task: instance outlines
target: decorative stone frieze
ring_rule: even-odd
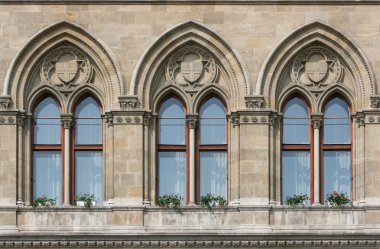
[[[191,45],[193,46],[187,46],[181,49],[174,54],[169,60],[168,65],[166,69],[166,80],[172,84],[178,85],[180,87],[184,89],[184,91],[190,94],[193,94],[199,90],[203,86],[209,84],[214,83],[218,73],[218,68],[215,61],[211,55],[203,49],[197,46]]]
[[[109,113],[109,120],[108,122],[113,124],[114,125],[144,125],[144,117],[145,113],[142,111],[138,111],[124,112],[114,111],[116,112]],[[110,121],[111,119],[111,114],[113,118],[112,121]]]
[[[7,111],[9,112],[5,112],[0,115],[0,125],[18,125],[18,117],[19,113],[17,112],[11,112]]]
[[[252,124],[257,125],[270,125],[270,111],[252,112],[254,111],[248,112],[250,111],[240,111],[238,112],[239,116],[239,121],[240,125]]]
[[[93,72],[93,68],[89,60],[82,52],[77,49],[73,47],[68,45],[64,45],[56,49],[47,55],[44,59],[42,63],[41,70],[41,79],[43,83],[52,85],[60,91],[67,96],[70,93],[75,89],[75,87],[82,84],[91,83],[92,76]]]
[[[264,96],[260,95],[255,95],[251,96],[245,96],[246,106],[248,109],[252,109],[256,110],[260,109],[264,107]]]
[[[133,95],[129,95],[125,96],[119,96],[120,109],[123,110],[134,110],[138,109],[139,105],[139,101],[137,96]]]

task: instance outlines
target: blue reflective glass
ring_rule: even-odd
[[[34,124],[35,122],[34,131],[34,144],[59,144],[61,143],[60,139],[61,137],[60,133],[61,129],[60,113],[60,109],[58,105],[50,96],[41,101],[38,105],[35,110],[34,115]]]
[[[335,190],[339,193],[344,192],[350,195],[350,161],[351,151],[324,151],[323,157],[324,163],[323,165],[324,169],[324,198],[328,194],[332,194]]]
[[[159,170],[158,174],[159,178],[159,196],[167,195],[172,194],[179,194],[183,199],[183,204],[187,203],[186,202],[186,152],[158,152],[159,166]]]
[[[208,151],[206,152],[200,152],[200,195],[213,194],[223,196],[227,200],[227,153],[225,152]]]
[[[310,197],[310,151],[283,151],[282,154],[282,203],[285,203],[286,197],[291,196],[295,194],[306,194]]]
[[[346,103],[341,99],[336,97],[327,103],[325,110],[324,117],[324,144],[350,144],[350,126],[349,113],[349,109]]]
[[[309,125],[308,110],[305,102],[300,99],[296,97],[289,101],[286,105],[284,109],[283,128],[283,144],[309,144]]]
[[[81,194],[94,194],[96,199],[96,206],[103,206],[103,164],[102,166],[103,158],[103,153],[100,151],[75,151],[75,191],[76,195]]]
[[[185,143],[185,115],[184,110],[181,104],[176,98],[171,98],[163,103],[159,112],[159,144],[184,145]]]
[[[101,111],[100,107],[96,101],[92,98],[88,97],[79,104],[75,114],[76,118],[76,127],[75,131],[76,133],[75,140],[76,144],[102,144],[102,130]]]
[[[61,152],[57,151],[35,151],[34,154],[34,198],[38,198],[44,196],[51,198],[56,199],[56,203],[59,207],[61,205],[62,193],[61,189],[62,185],[61,178],[62,180],[61,171]]]
[[[221,101],[216,98],[212,98],[205,102],[202,106],[200,110],[200,144],[226,144],[226,115],[225,111],[224,106]]]

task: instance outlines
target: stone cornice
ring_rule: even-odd
[[[193,5],[212,4],[218,4],[241,5],[276,5],[280,4],[299,5],[380,5],[380,1],[376,0],[107,0],[109,1],[103,0],[31,0],[27,1],[23,0],[0,0],[0,4],[18,4],[22,5],[29,4],[87,4],[85,5],[94,4],[161,4],[189,4]]]

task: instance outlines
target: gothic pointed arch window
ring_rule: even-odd
[[[74,170],[72,170],[74,177],[72,188],[72,190],[75,190],[75,195],[86,194],[94,195],[96,200],[96,205],[102,205],[103,201],[103,145],[102,130],[101,107],[97,101],[92,96],[87,96],[80,101],[77,106],[75,112],[75,132],[72,133],[74,137],[73,155],[74,159]]]
[[[322,144],[323,170],[323,197],[326,197],[327,194],[331,194],[335,191],[339,193],[345,193],[351,197],[351,140],[350,109],[346,102],[338,96],[336,96],[327,102],[324,109],[323,136]]]
[[[294,97],[287,102],[284,109],[283,114],[282,141],[282,203],[285,203],[287,197],[291,197],[296,194],[305,194],[310,196],[310,178],[311,146],[309,132],[310,134],[309,113],[309,109],[304,100],[298,97]]]
[[[33,113],[33,193],[34,199],[44,196],[50,198],[55,199],[58,206],[61,205],[63,199],[62,192],[62,143],[61,139],[62,133],[60,113],[60,107],[56,101],[51,97],[49,96],[42,99],[37,105]]]

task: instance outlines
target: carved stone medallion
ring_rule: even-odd
[[[191,94],[196,92],[203,86],[207,84],[214,83],[218,72],[217,67],[215,61],[209,53],[202,49],[196,46],[189,46],[180,50],[171,57],[168,64],[166,71],[166,79],[169,83],[178,85],[182,87],[187,92]]]
[[[67,45],[58,48],[53,51],[47,55],[43,61],[41,69],[41,78],[44,83],[52,85],[58,88],[63,93],[67,94],[73,91],[76,86],[85,83],[89,83],[92,77],[93,68],[90,62],[84,54],[75,48]]]
[[[293,82],[304,85],[312,92],[317,95],[323,91],[327,86],[331,84],[340,83],[342,75],[342,66],[338,58],[332,53],[325,49],[321,47],[312,47],[302,52],[297,56],[293,62],[291,72],[291,77]]]

